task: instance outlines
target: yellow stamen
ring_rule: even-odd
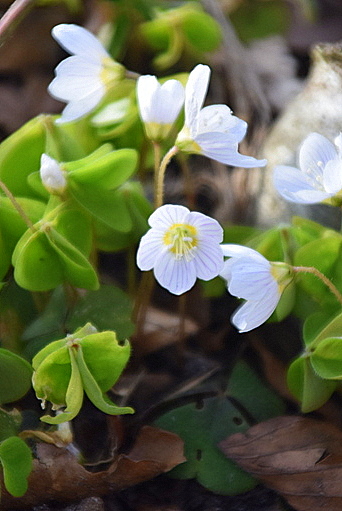
[[[175,255],[176,259],[180,259],[184,257],[186,261],[190,261],[194,256],[194,252],[198,244],[198,236],[197,229],[193,226],[188,224],[184,224],[176,223],[171,226],[165,233],[163,238],[163,242],[174,255]]]

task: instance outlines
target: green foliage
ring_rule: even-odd
[[[49,344],[35,355],[32,362],[34,371],[33,378],[33,386],[38,398],[52,402],[54,409],[66,406],[65,410],[54,417],[47,415],[43,416],[41,420],[50,424],[59,424],[73,419],[79,412],[82,405],[84,392],[97,408],[108,414],[121,414],[134,413],[131,407],[119,407],[110,401],[104,393],[108,391],[118,379],[128,360],[130,353],[129,343],[119,344],[113,331],[98,332],[89,322],[84,327],[76,330],[74,334],[53,342]]]
[[[169,68],[177,62],[184,52],[190,52],[194,54],[199,54],[215,50],[221,42],[221,32],[220,27],[213,18],[203,11],[200,5],[194,2],[188,2],[176,8],[158,12],[156,17],[152,20],[144,23],[140,26],[140,31],[142,35],[147,41],[159,54],[154,58],[153,62],[156,67],[160,69],[165,69]]]
[[[7,438],[0,443],[0,462],[3,470],[4,482],[7,491],[15,497],[19,497],[25,494],[28,486],[27,480],[32,468],[32,458],[31,451],[22,439],[18,437],[12,436]]]
[[[0,348],[0,372],[1,376],[0,383],[0,405],[16,401],[25,395],[31,387],[31,383],[32,369],[29,363],[21,357],[6,349]]]
[[[226,394],[212,397],[200,397],[193,396],[190,403],[174,408],[160,417],[156,422],[159,427],[177,433],[184,441],[187,461],[171,471],[170,475],[181,479],[196,478],[205,487],[214,492],[227,495],[234,495],[248,490],[255,486],[256,482],[249,474],[245,473],[230,460],[225,457],[218,447],[219,442],[234,433],[246,431],[251,425],[249,421],[252,416],[255,421],[262,421],[284,412],[284,406],[280,399],[268,388],[264,385],[253,371],[245,363],[240,362],[234,369],[230,377]]]

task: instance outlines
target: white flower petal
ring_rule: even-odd
[[[298,169],[288,166],[277,166],[274,170],[273,181],[274,179],[274,185],[277,190],[286,200],[298,203],[311,204],[319,202],[331,196],[331,194],[325,191],[322,185],[319,188],[319,183],[313,180],[310,175],[306,174]]]
[[[139,108],[140,115],[143,122],[154,122],[153,111],[153,104],[152,99],[154,96],[155,92],[159,89],[160,85],[156,77],[152,75],[145,75],[139,77],[137,83],[137,96]]]
[[[96,90],[91,94],[77,101],[72,101],[63,109],[62,116],[55,121],[58,124],[60,124],[74,121],[80,118],[89,113],[98,105],[102,98],[101,90]]]
[[[153,212],[148,221],[150,226],[159,230],[168,229],[175,223],[182,223],[186,220],[184,220],[190,212],[185,206],[165,204]]]
[[[203,133],[195,137],[195,141],[200,147],[202,151],[202,154],[210,158],[225,164],[237,167],[243,167],[247,168],[260,167],[266,165],[267,160],[259,160],[252,157],[243,155],[238,152],[237,144],[229,138],[231,137],[223,133],[213,132],[208,133]]]
[[[337,157],[337,152],[333,143],[323,136],[317,133],[311,133],[306,138],[302,144],[299,154],[299,163],[300,169],[304,172],[309,172],[312,177],[317,176],[318,179],[321,179],[323,174],[323,170],[328,161]]]
[[[194,260],[196,268],[197,277],[204,280],[210,280],[218,276],[222,269],[224,264],[222,251],[218,245],[203,244],[202,246],[198,247]]]
[[[48,88],[50,94],[57,99],[64,101],[76,101],[84,98],[96,91],[101,91],[102,97],[105,92],[105,88],[100,78],[101,66],[96,64],[90,64],[86,59],[79,57],[69,57],[60,63],[55,70],[56,76],[50,84]]]
[[[49,191],[53,191],[62,192],[65,188],[67,183],[64,174],[60,165],[56,160],[47,155],[44,152],[41,156],[40,174],[43,184]]]
[[[195,283],[196,279],[196,271],[194,261],[187,261],[184,259],[176,259],[171,252],[166,252],[159,256],[154,267],[154,274],[156,279],[162,287],[164,287],[174,294],[179,295],[191,289]]]
[[[92,33],[80,26],[73,24],[61,24],[56,26],[52,30],[52,35],[54,38],[68,53],[76,55],[84,55],[90,60],[94,59],[97,60],[102,57],[108,57],[109,55],[97,38]]]
[[[173,124],[177,118],[184,103],[184,89],[181,83],[177,80],[167,80],[160,88],[155,97],[155,104],[156,118],[155,122],[162,124]]]
[[[275,294],[271,294],[259,301],[247,301],[235,311],[231,318],[232,323],[236,326],[240,333],[247,332],[263,324],[273,313],[280,299],[280,293]]]
[[[233,266],[231,268],[232,275],[228,285],[228,290],[232,295],[249,300],[257,300],[261,299],[272,290],[277,289],[278,285],[271,273],[271,265],[266,259],[263,261],[257,261],[247,256],[236,259]]]
[[[151,229],[141,238],[137,253],[137,265],[141,271],[146,271],[151,270],[154,266],[159,254],[163,252],[162,235],[160,232],[153,229]]]
[[[246,133],[247,127],[247,123],[233,115],[229,107],[226,105],[216,104],[218,105],[211,105],[204,108],[198,113],[198,134],[210,132],[218,132],[225,133],[230,135],[230,140],[234,143],[240,142]]]
[[[329,161],[326,165],[323,172],[323,181],[325,190],[329,193],[335,194],[342,190],[342,159],[337,157],[336,159]]]
[[[236,244],[222,244],[221,247],[224,256],[229,257],[242,257],[247,256],[254,257],[257,259],[266,260],[260,253],[253,249],[252,248]]]
[[[209,66],[199,64],[191,71],[185,89],[185,124],[190,130],[191,134],[195,134],[197,130],[198,114],[203,105],[208,88],[211,71]]]
[[[222,243],[223,237],[223,230],[220,224],[216,220],[201,213],[197,212],[190,212],[187,218],[187,222],[195,227],[198,231],[199,236],[199,240],[210,238],[214,242]]]

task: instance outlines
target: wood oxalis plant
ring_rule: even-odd
[[[136,329],[131,317],[133,301],[138,324],[150,296],[140,291],[154,280],[171,294],[181,295],[192,289],[198,278],[216,296],[226,291],[243,301],[230,320],[241,334],[257,328],[269,319],[279,322],[291,313],[303,320],[303,351],[288,368],[288,386],[306,413],[315,410],[327,401],[342,379],[342,233],[296,216],[291,223],[249,237],[247,245],[237,244],[229,228],[201,212],[189,210],[190,204],[169,204],[164,201],[164,178],[171,160],[181,157],[184,166],[190,154],[200,155],[233,167],[253,168],[266,166],[266,160],[239,153],[239,144],[245,136],[248,124],[234,115],[226,104],[205,104],[211,71],[208,65],[198,64],[190,72],[159,80],[153,75],[138,75],[117,62],[94,35],[81,26],[63,23],[53,28],[52,37],[71,55],[59,64],[48,92],[66,104],[61,116],[41,115],[27,123],[0,144],[0,241],[1,311],[14,310],[19,326],[0,348],[0,460],[3,477],[3,491],[17,499],[23,497],[38,465],[26,441],[30,435],[49,443],[63,442],[63,435],[80,411],[86,396],[97,409],[108,415],[134,414],[132,406],[114,403],[108,393],[120,377],[130,358],[129,338]],[[204,486],[219,493],[234,494],[253,487],[256,480],[229,461],[216,445],[231,433],[248,429],[242,418],[237,429],[223,431],[209,422],[219,408],[229,422],[233,413],[225,400],[206,400],[201,423],[196,422],[196,407],[189,405],[179,409],[175,417],[166,414],[156,422],[163,429],[177,434],[185,443],[184,451],[168,466],[161,465],[160,473],[179,465],[173,475],[183,478],[197,477]],[[325,202],[339,208],[342,204],[342,133],[332,141],[314,132],[301,143],[298,168],[284,166],[274,169],[274,185],[285,199],[302,204]],[[129,290],[101,283],[97,264],[99,251],[136,253],[136,259],[129,258],[128,275],[143,271],[139,289],[130,278]],[[23,397],[32,388],[43,407],[40,426],[28,433],[22,425],[26,415],[9,405]],[[191,5],[174,9],[183,21],[182,38],[188,37],[188,19],[207,22],[218,43],[221,32],[208,15]],[[252,377],[241,365],[231,377],[236,384],[232,395],[243,399],[243,379]],[[154,205],[147,197],[142,178],[154,166]],[[231,486],[210,475],[211,463],[234,475]],[[145,29],[152,36],[170,24],[166,12]],[[212,449],[199,470],[193,452],[198,450],[197,441]],[[170,46],[159,57],[159,66],[172,66],[175,49]],[[126,486],[120,479],[103,484],[101,492]],[[190,436],[182,427],[193,421],[198,434]],[[157,474],[145,467],[144,479]],[[270,417],[256,411],[261,421]],[[120,467],[129,461],[120,457]]]

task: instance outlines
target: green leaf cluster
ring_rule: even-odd
[[[217,445],[228,436],[235,433],[244,432],[251,426],[251,421],[259,422],[280,414],[284,413],[284,406],[281,400],[267,387],[263,383],[249,366],[243,362],[239,362],[235,367],[229,379],[226,393],[213,396],[204,397],[200,394],[187,398],[191,402],[172,409],[157,419],[156,423],[159,427],[178,434],[183,440],[185,445],[184,450],[187,461],[169,472],[172,477],[183,479],[195,478],[205,487],[214,492],[226,495],[233,495],[247,491],[257,484],[254,478],[246,473],[225,456]]]
[[[118,343],[115,333],[111,331],[99,332],[88,322],[86,325],[65,338],[52,342],[37,353],[32,362],[34,371],[33,378],[33,386],[38,398],[53,403],[53,409],[58,410],[62,407],[66,407],[64,411],[58,413],[53,417],[49,415],[42,416],[41,420],[50,424],[59,424],[63,422],[72,420],[80,411],[83,401],[84,392],[97,408],[105,413],[115,415],[133,413],[133,409],[129,407],[120,407],[114,404],[105,394],[115,383],[121,374],[129,358],[131,348],[127,340],[123,345]]]
[[[140,25],[140,32],[143,37],[158,54],[153,61],[154,65],[159,69],[167,69],[174,65],[181,57],[185,53],[187,53],[199,56],[206,52],[214,51],[219,46],[222,37],[220,27],[216,21],[209,15],[205,13],[199,4],[194,2],[189,2],[173,9],[163,10],[158,11],[155,18]]]

